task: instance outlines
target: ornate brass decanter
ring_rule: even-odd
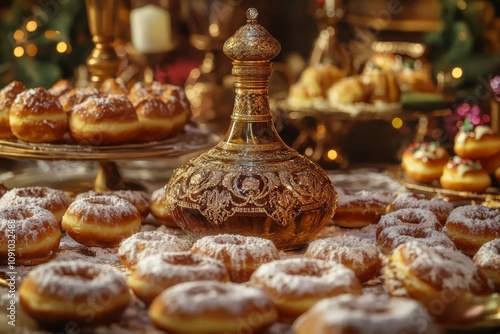
[[[332,182],[324,170],[286,145],[278,135],[273,124],[269,106],[268,81],[271,71],[271,59],[277,56],[281,48],[279,42],[257,23],[257,10],[251,7],[247,12],[247,23],[225,42],[223,51],[233,62],[232,74],[235,78],[235,90],[236,94],[230,127],[224,139],[216,146],[207,152],[193,159],[174,171],[167,185],[166,204],[177,224],[187,233],[197,238],[204,236],[225,233],[258,236],[272,240],[278,248],[285,250],[298,248],[310,242],[332,217],[336,208],[337,196]]]

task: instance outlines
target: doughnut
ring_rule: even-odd
[[[474,264],[487,276],[492,280],[495,286],[496,291],[500,293],[500,238],[484,243],[475,255],[474,254],[473,260]]]
[[[30,187],[14,188],[6,192],[0,199],[0,206],[9,205],[33,205],[41,207],[51,212],[56,218],[58,222],[61,222],[62,217],[71,203],[71,199],[61,190],[48,187],[34,186]]]
[[[125,96],[117,95],[108,95],[100,97],[90,96],[83,102],[74,106],[69,117],[69,125],[71,136],[78,142],[93,145],[114,145],[132,142],[139,137],[141,130],[134,107]]]
[[[194,254],[188,251],[182,252],[169,252],[152,255],[139,261],[135,268],[127,279],[128,286],[132,289],[136,296],[148,305],[164,290],[179,283],[190,281],[201,281],[212,280],[224,282],[229,281],[229,275],[226,268],[222,262],[207,257]]]
[[[105,80],[101,83],[100,90],[103,94],[105,94],[129,95],[128,94],[128,90],[126,86],[125,85],[114,78],[109,78]]]
[[[96,88],[86,87],[84,88],[74,88],[68,92],[64,94],[59,97],[59,101],[64,110],[69,113],[74,106],[84,102],[88,97],[94,96],[101,96],[100,91]]]
[[[19,139],[24,141],[38,143],[53,142],[61,139],[67,131],[68,127],[68,120],[67,115],[58,101],[56,97],[47,92],[43,87],[28,89],[18,94],[11,106],[9,116],[10,126],[13,134]]]
[[[24,279],[19,289],[19,298],[20,304],[24,311],[45,328],[63,328],[68,322],[74,322],[81,326],[92,326],[100,324],[110,323],[118,319],[129,304],[131,297],[123,276],[111,266],[78,260],[70,261],[53,261],[40,265],[29,272]]]
[[[293,323],[293,333],[298,334],[324,333],[335,334],[350,334],[375,333],[396,334],[405,333],[438,334],[442,331],[435,325],[427,310],[417,301],[404,298],[392,298],[386,295],[376,295],[372,294],[360,295],[345,294],[338,296],[321,300]]]
[[[0,206],[0,264],[7,264],[13,256],[17,265],[34,265],[47,261],[54,256],[59,248],[61,233],[59,223],[51,212],[38,206],[28,205],[13,205],[11,206]]]
[[[383,254],[387,255],[400,245],[412,241],[417,241],[424,244],[435,247],[439,246],[454,249],[456,250],[454,243],[443,233],[432,228],[420,226],[417,224],[411,224],[405,226],[401,225],[391,226],[383,229],[377,238],[377,242]]]
[[[122,241],[118,249],[118,255],[121,261],[128,269],[133,270],[139,262],[149,256],[166,252],[176,252],[187,251],[191,249],[192,244],[188,241],[166,232],[158,231],[143,231],[135,234]]]
[[[271,299],[278,310],[280,321],[287,322],[292,322],[318,301],[326,297],[331,297],[346,293],[357,294],[362,294],[362,287],[360,282],[353,271],[338,262],[304,258],[291,258],[282,260],[273,261],[262,265],[253,273],[248,283],[263,290]]]
[[[242,285],[230,282],[206,281],[183,282],[165,290],[154,300],[149,309],[149,316],[155,326],[170,333],[190,333],[194,334],[223,333],[233,334],[242,333],[252,333],[273,323],[277,320],[277,312],[270,298],[262,291],[254,287]]]
[[[470,258],[458,251],[449,248],[429,246],[419,242],[413,241],[398,246],[387,258],[387,262],[383,271],[385,285],[389,293],[394,296],[409,297],[424,302],[435,297],[441,291],[458,291],[467,292],[477,295],[487,295],[492,293],[494,289],[493,283],[475,265]]]
[[[76,195],[75,199],[85,198],[97,196],[102,195],[112,195],[123,199],[129,202],[136,208],[140,215],[143,222],[149,213],[149,199],[147,193],[143,191],[135,190],[116,190],[114,191],[102,192],[90,191]]]
[[[21,82],[17,81],[13,81],[0,90],[0,139],[4,139],[15,138],[15,137],[11,130],[10,121],[10,109],[12,104],[19,93],[23,92],[26,88]]]
[[[467,159],[482,159],[487,158],[500,152],[500,136],[493,131],[489,126],[481,125],[474,126],[470,120],[466,119],[462,127],[460,127],[459,131],[454,139],[454,144],[453,148],[455,153],[462,158]]]
[[[443,174],[440,179],[441,186],[446,189],[459,191],[478,192],[484,192],[491,184],[491,179],[487,171],[483,169],[480,162],[467,159],[463,159],[458,156],[456,156],[446,164],[443,169]]]
[[[443,167],[448,161],[450,157],[447,151],[436,142],[413,143],[403,152],[401,165],[407,177],[412,180],[423,183],[429,183],[440,178],[443,172]]]
[[[351,228],[358,228],[377,223],[379,219],[385,212],[387,205],[394,199],[395,195],[389,192],[381,191],[367,191],[363,190],[359,191],[351,191],[340,188],[337,191],[338,198],[337,205],[337,209],[333,218],[333,223],[339,226]]]
[[[74,88],[72,84],[69,80],[64,79],[60,79],[50,87],[47,91],[52,95],[58,98],[59,98],[63,95],[69,92]]]
[[[500,238],[500,214],[498,210],[479,205],[465,205],[454,209],[448,218],[443,230],[454,243],[459,250],[470,256],[474,256],[482,245],[494,239]]]
[[[485,169],[492,178],[494,180],[498,183],[500,182],[500,153],[498,153],[482,161],[483,168]]]
[[[191,249],[193,253],[204,255],[223,262],[228,270],[230,275],[231,281],[239,283],[248,281],[251,275],[260,265],[280,258],[280,254],[272,241],[258,237],[226,234],[211,236],[206,236],[196,241]]]
[[[165,196],[166,188],[162,186],[161,188],[154,190],[151,195],[149,203],[149,207],[152,214],[158,222],[169,227],[178,227],[174,221],[170,213],[165,204]]]
[[[115,247],[119,245],[121,241],[138,232],[141,226],[141,219],[137,210],[131,203],[116,196],[107,195],[105,196],[97,196],[77,199],[69,206],[62,219],[62,226],[66,231],[67,235],[79,243],[87,246],[108,247]]]
[[[342,264],[353,271],[361,282],[366,282],[377,275],[382,266],[381,254],[379,248],[373,241],[369,239],[346,235],[339,236],[316,240],[310,243],[305,253],[305,257],[337,262]]]
[[[389,227],[396,226],[410,226],[417,225],[421,227],[428,228],[438,231],[442,231],[442,225],[432,211],[427,209],[411,208],[406,209],[400,209],[382,216],[377,226],[376,235],[376,239],[383,230]]]
[[[439,198],[430,198],[423,194],[411,193],[402,193],[397,195],[395,199],[388,205],[386,212],[389,213],[402,209],[407,208],[413,208],[426,209],[432,211],[441,224],[444,225],[448,216],[454,208],[453,204]]]

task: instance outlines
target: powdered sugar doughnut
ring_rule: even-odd
[[[361,282],[367,281],[377,275],[382,265],[381,254],[377,245],[369,239],[346,235],[322,239],[318,239],[310,244],[305,253],[305,257],[313,258],[341,263],[348,268],[354,271],[356,275]]]
[[[500,293],[500,238],[488,242],[482,245],[478,252],[474,255],[473,260],[477,267],[491,279],[495,285],[496,291]]]
[[[384,282],[390,294],[394,296],[402,296],[409,297],[423,301],[427,301],[440,291],[458,291],[469,292],[476,295],[486,295],[492,293],[494,288],[492,283],[474,264],[471,259],[462,253],[449,248],[429,246],[418,242],[410,242],[399,246],[388,256],[388,260],[384,270]]]
[[[272,301],[264,292],[254,287],[227,282],[207,281],[196,281],[178,284],[164,291],[154,300],[149,309],[149,316],[155,326],[171,333],[252,333],[269,325],[277,320],[277,313]]]
[[[395,197],[393,193],[382,191],[367,191],[363,190],[359,191],[351,191],[343,189],[336,189],[338,197],[337,209],[333,219],[334,224],[343,227],[357,228],[366,226],[373,223],[377,223],[382,214],[384,214],[387,206]]]
[[[145,231],[143,232],[139,232],[122,241],[118,249],[118,255],[122,263],[129,269],[134,269],[137,263],[149,256],[166,252],[174,252],[187,251],[191,249],[192,244],[188,241],[168,233],[160,231]]]
[[[387,214],[382,216],[377,226],[376,236],[377,238],[384,229],[394,226],[418,226],[432,229],[437,231],[441,231],[442,226],[433,212],[427,209],[410,208],[408,209],[401,209]]]
[[[456,248],[453,242],[443,233],[432,228],[415,225],[398,225],[385,228],[377,237],[377,243],[384,254],[388,254],[397,247],[402,244],[412,241],[416,241],[427,245],[436,247],[439,246],[454,249]]]
[[[153,255],[139,261],[134,270],[128,278],[127,283],[134,292],[137,297],[142,300],[148,305],[164,290],[179,283],[190,281],[201,281],[212,280],[224,282],[229,281],[229,275],[226,268],[222,262],[203,256],[186,251],[187,252],[170,252]]]
[[[41,207],[53,213],[57,220],[61,222],[62,217],[72,200],[61,190],[45,187],[34,186],[34,187],[13,188],[6,193],[0,199],[0,206],[9,205],[33,205]]]
[[[86,198],[96,196],[108,195],[112,195],[123,199],[129,202],[136,208],[140,215],[142,221],[146,218],[149,213],[149,208],[148,197],[147,193],[143,191],[133,190],[114,190],[116,191],[98,192],[94,191],[90,191],[77,195],[75,199]]]
[[[204,237],[195,242],[192,248],[193,252],[198,254],[205,255],[223,262],[226,266],[230,274],[231,280],[238,283],[248,281],[252,273],[261,265],[268,262],[279,259],[279,253],[272,241],[258,237],[224,234]]]
[[[249,284],[260,288],[268,294],[278,309],[281,321],[292,322],[300,315],[306,311],[314,304],[322,298],[336,296],[343,293],[362,294],[362,289],[361,284],[352,270],[339,263],[320,260],[316,259],[298,258],[292,258],[283,260],[273,261],[262,265],[253,273],[250,279]]]
[[[83,198],[73,201],[62,218],[62,226],[68,235],[76,241],[87,246],[108,247],[115,247],[119,245],[122,240],[138,232],[141,226],[141,219],[138,211],[131,203],[115,196],[95,196],[93,197]]]
[[[51,212],[40,207],[34,206],[15,205],[0,207],[0,264],[6,264],[13,260],[18,265],[33,265],[48,261],[58,250],[61,237],[60,225],[54,216]]]
[[[171,227],[178,227],[174,221],[170,213],[165,204],[165,196],[166,188],[162,186],[161,188],[154,190],[151,196],[149,203],[151,214],[155,217],[158,222],[164,225]]]
[[[372,333],[406,333],[437,334],[441,333],[424,307],[416,301],[404,298],[391,298],[385,295],[375,295],[371,294],[359,295],[344,294],[336,297],[323,299],[316,304],[307,312],[296,320],[293,326],[294,333],[299,334],[322,333],[342,334],[347,333],[351,334]]]
[[[39,266],[28,273],[19,290],[19,300],[22,307],[27,313],[43,326],[51,328],[57,328],[64,327],[69,322],[74,322],[81,325],[93,325],[112,322],[119,318],[128,305],[131,299],[127,285],[122,275],[110,266],[101,264],[92,263],[80,260],[70,261],[53,261]]]
[[[413,208],[426,209],[432,211],[441,224],[444,225],[448,216],[454,208],[452,204],[441,199],[437,198],[428,198],[425,194],[409,193],[402,193],[397,195],[395,199],[388,205],[387,210],[387,214],[401,209],[408,208]]]
[[[500,214],[498,210],[479,205],[466,205],[454,209],[448,218],[443,230],[455,244],[459,250],[473,257],[482,245],[494,239],[500,238]]]

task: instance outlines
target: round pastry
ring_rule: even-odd
[[[51,86],[48,90],[49,93],[54,96],[58,98],[59,98],[63,95],[69,92],[74,88],[72,84],[69,80],[63,79],[59,79],[58,81]]]
[[[176,252],[187,251],[191,249],[192,244],[188,241],[166,232],[158,231],[145,231],[143,232],[139,232],[122,241],[118,249],[118,255],[121,261],[127,268],[131,270],[135,269],[137,263],[149,256],[166,252]]]
[[[360,228],[372,224],[376,224],[382,215],[385,213],[387,205],[394,199],[395,195],[389,192],[381,191],[367,191],[363,190],[359,191],[351,191],[337,187],[338,202],[337,200],[337,209],[333,218],[333,223],[339,226],[351,228]]]
[[[150,197],[149,206],[151,213],[156,219],[160,223],[167,226],[172,227],[178,227],[174,221],[170,213],[165,204],[165,196],[166,188],[162,186],[161,188],[154,190]]]
[[[39,143],[56,141],[62,138],[67,131],[68,127],[68,122],[67,115],[61,106],[56,97],[50,94],[43,88],[28,89],[18,94],[11,106],[9,114],[10,126],[13,134],[19,139],[29,142]]]
[[[84,102],[88,98],[92,96],[97,97],[101,96],[100,91],[96,88],[86,87],[84,88],[74,88],[68,92],[64,94],[59,97],[59,101],[61,105],[66,112],[70,112],[74,106]]]
[[[334,84],[328,89],[327,94],[328,100],[331,106],[336,106],[344,104],[351,104],[365,102],[367,97],[367,87],[363,83],[360,76],[350,76],[341,79]]]
[[[71,136],[78,142],[93,145],[114,145],[127,143],[135,140],[141,135],[141,127],[138,121],[134,107],[125,96],[117,95],[108,95],[101,97],[97,97],[93,96],[89,97],[83,102],[73,107],[69,117],[69,124]]]
[[[226,234],[210,236],[204,237],[196,241],[191,249],[195,253],[207,256],[223,262],[228,270],[231,280],[238,283],[248,281],[251,275],[260,265],[280,258],[279,252],[272,241],[257,237]]]
[[[278,310],[280,320],[286,322],[292,322],[300,315],[321,299],[346,293],[355,294],[362,294],[362,287],[354,272],[340,263],[306,258],[292,258],[283,260],[274,261],[261,265],[252,275],[248,284],[261,288],[271,299]]]
[[[441,186],[446,189],[459,191],[478,192],[484,192],[491,184],[491,179],[487,171],[482,168],[481,164],[477,161],[472,161],[468,159],[463,159],[458,156],[456,156],[446,164],[443,169],[443,174],[440,179]]]
[[[77,195],[75,199],[86,198],[102,195],[112,195],[123,199],[129,202],[136,208],[140,215],[143,222],[149,213],[149,205],[148,196],[145,191],[133,190],[116,190],[114,191],[102,192],[90,191]]]
[[[131,297],[125,281],[121,274],[110,266],[78,260],[70,261],[53,261],[39,266],[30,271],[24,279],[19,290],[19,300],[23,310],[43,326],[49,328],[63,328],[72,321],[81,326],[91,326],[106,323],[110,323],[118,319],[129,304]]]
[[[448,216],[454,208],[453,204],[439,198],[428,198],[425,194],[409,193],[402,193],[397,195],[395,199],[389,204],[386,211],[390,213],[401,209],[410,208],[426,209],[431,211],[436,217],[442,225],[444,225]]]
[[[401,98],[401,90],[399,86],[397,74],[390,72],[382,72],[376,71],[364,74],[361,77],[364,82],[370,86],[370,92],[367,98],[367,102],[370,103],[380,102],[385,103],[399,103]]]
[[[14,134],[12,133],[10,124],[9,115],[11,106],[18,94],[24,91],[26,88],[21,82],[17,81],[13,81],[0,90],[0,138],[2,139],[15,138]]]
[[[376,295],[372,294],[360,295],[344,294],[336,297],[323,299],[316,304],[307,312],[296,320],[293,325],[294,334],[308,334],[312,333],[323,334],[351,334],[374,333],[397,334],[405,333],[438,334],[442,331],[434,324],[431,317],[427,311],[419,302],[405,298],[392,298],[385,295]]]
[[[500,238],[500,214],[498,210],[479,205],[466,205],[455,208],[450,215],[443,230],[454,243],[459,250],[473,257],[483,244],[495,239]]]
[[[61,237],[60,225],[52,213],[45,209],[31,205],[13,205],[11,206],[0,206],[0,264],[14,263],[17,265],[33,265],[48,261],[58,250]]]
[[[448,161],[450,156],[447,151],[436,142],[424,142],[422,143],[413,143],[405,150],[402,156],[402,162],[401,164],[406,176],[415,181],[425,183],[429,183],[440,178],[443,172],[443,167]]]
[[[487,158],[500,152],[500,136],[493,131],[489,126],[483,125],[474,126],[470,120],[466,119],[462,127],[460,127],[459,131],[454,139],[454,152],[459,156],[466,159],[482,159]]]
[[[393,226],[383,229],[377,238],[377,242],[383,254],[387,255],[400,245],[407,243],[411,241],[416,241],[431,246],[435,247],[439,246],[453,249],[457,249],[453,243],[445,234],[434,229],[413,224],[411,224],[406,226],[400,225]]]
[[[476,295],[487,295],[493,292],[493,284],[474,264],[471,259],[462,253],[449,248],[429,246],[415,241],[398,246],[388,257],[384,269],[384,281],[389,293],[394,296],[406,296],[426,302],[438,293],[444,291],[458,291],[469,292]]]
[[[126,95],[128,94],[128,90],[126,86],[125,85],[114,78],[109,78],[105,80],[102,83],[100,87],[100,91],[104,94],[111,94]]]
[[[178,284],[164,291],[154,300],[149,309],[149,315],[154,325],[163,330],[173,333],[191,333],[195,334],[222,333],[234,334],[241,333],[252,333],[273,323],[277,320],[277,312],[270,298],[262,291],[254,287],[237,284],[231,282],[203,281],[195,281]]]
[[[76,241],[87,246],[108,247],[115,247],[119,245],[121,241],[138,232],[141,226],[141,218],[136,208],[129,202],[115,196],[107,195],[105,196],[97,196],[86,198],[81,198],[71,203],[64,215],[62,219],[62,226],[68,235]]]
[[[379,249],[375,243],[369,239],[346,235],[339,236],[316,240],[310,243],[305,253],[305,257],[337,262],[342,264],[353,271],[361,282],[366,282],[377,275],[382,266],[381,254]]]
[[[483,160],[482,163],[483,167],[488,173],[497,183],[500,182],[500,153],[498,153],[488,158]]]
[[[222,262],[207,257],[194,254],[188,251],[182,252],[169,252],[152,255],[140,261],[127,279],[128,286],[132,289],[136,296],[148,305],[163,291],[168,288],[180,283],[190,281],[203,281],[212,280],[224,282],[229,281],[229,275],[226,268]]]
[[[41,207],[51,212],[56,218],[58,222],[61,222],[62,217],[71,203],[71,199],[61,190],[55,189],[48,187],[33,186],[33,187],[14,188],[6,192],[0,199],[0,206],[9,205],[32,205]]]
[[[426,228],[430,228],[437,231],[441,231],[442,227],[441,223],[439,221],[433,212],[427,209],[413,208],[409,208],[407,209],[400,209],[382,216],[377,226],[376,237],[377,238],[383,230],[389,227],[398,226],[412,226],[417,225]]]
[[[151,96],[144,99],[137,103],[136,108],[136,113],[143,130],[138,140],[141,141],[151,141],[164,139],[179,132],[188,121],[190,117],[190,110],[183,108],[176,97],[172,96],[167,100],[159,97]]]
[[[474,256],[473,259],[474,264],[487,276],[492,280],[495,286],[497,292],[500,292],[500,238],[484,243],[478,251]]]

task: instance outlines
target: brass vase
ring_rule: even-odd
[[[296,249],[309,243],[331,218],[336,210],[337,196],[332,182],[323,169],[287,146],[280,138],[274,126],[269,106],[268,81],[271,74],[271,59],[277,56],[281,48],[279,42],[257,23],[257,10],[251,7],[247,12],[247,23],[225,42],[223,51],[233,62],[232,73],[235,79],[235,101],[229,129],[223,140],[209,151],[191,160],[174,171],[167,185],[166,204],[176,224],[195,238],[224,233],[257,236],[272,240],[280,250]]]

